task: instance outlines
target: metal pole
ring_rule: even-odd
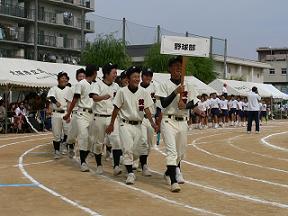
[[[157,44],[160,44],[161,40],[160,38],[161,36],[161,30],[160,25],[157,25]]]
[[[35,10],[34,25],[34,60],[38,60],[38,45],[37,47],[38,43],[38,15],[39,9],[38,0],[35,0]]]
[[[186,31],[185,36],[188,37],[189,37],[189,33],[190,32]]]
[[[213,38],[214,37],[210,36],[210,58],[213,59]]]
[[[225,41],[224,56],[224,79],[227,79],[227,39],[223,40]]]
[[[126,18],[123,18],[122,25],[123,25],[122,28],[122,41],[124,49],[124,52],[126,52]]]

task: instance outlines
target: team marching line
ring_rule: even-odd
[[[106,150],[106,156],[111,154],[113,165],[113,176],[119,176],[123,171],[120,167],[120,160],[127,172],[126,185],[134,185],[136,178],[134,171],[135,167],[141,169],[142,175],[148,177],[152,175],[147,163],[150,151],[156,142],[154,134],[158,133],[157,140],[158,145],[160,138],[160,130],[165,145],[166,169],[164,177],[172,192],[178,192],[182,189],[178,186],[185,183],[181,170],[181,163],[186,153],[188,125],[193,115],[198,116],[199,128],[204,128],[208,126],[208,116],[212,115],[212,123],[214,128],[228,126],[229,116],[231,125],[236,126],[240,124],[244,125],[245,117],[249,118],[247,132],[251,132],[252,119],[256,121],[256,132],[259,132],[259,110],[263,111],[262,115],[266,116],[267,105],[263,102],[261,106],[255,102],[261,99],[254,88],[248,98],[248,102],[244,102],[240,97],[237,101],[233,95],[228,103],[225,88],[220,100],[214,93],[209,100],[207,94],[197,98],[198,94],[190,83],[181,84],[181,78],[182,58],[174,57],[168,62],[168,70],[171,76],[169,80],[156,85],[153,81],[153,72],[150,68],[131,67],[121,74],[120,79],[117,75],[117,65],[110,63],[102,66],[103,78],[96,81],[98,67],[94,65],[87,65],[85,70],[80,68],[76,73],[77,84],[70,87],[68,74],[62,71],[58,75],[58,85],[51,88],[47,96],[53,110],[52,121],[53,144],[55,153],[54,158],[58,159],[67,152],[70,158],[75,157],[76,151],[75,145],[77,140],[80,159],[80,171],[85,172],[90,172],[86,160],[88,155],[95,157],[97,175],[103,174],[102,156]]]

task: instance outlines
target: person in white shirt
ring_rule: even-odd
[[[222,122],[221,126],[222,124],[222,127],[225,127],[225,124],[228,124],[228,119],[229,115],[228,108],[228,101],[225,96],[226,95],[222,95],[221,98],[220,102],[219,103],[221,111]]]
[[[239,97],[238,96],[237,102],[238,100],[237,107],[237,125],[239,124],[240,127],[240,122],[242,127],[246,126],[244,124],[244,113],[243,98]]]
[[[231,95],[230,99],[228,103],[229,112],[231,124],[230,125],[232,126],[236,124],[237,112],[237,105],[238,101],[236,100],[234,95]]]
[[[71,159],[75,156],[75,152],[74,152],[76,140],[78,132],[77,123],[76,114],[78,107],[76,104],[73,110],[71,118],[70,127],[68,132],[67,141],[67,146],[69,151],[68,154]],[[64,98],[68,101],[67,105],[67,109],[68,109],[73,99],[74,94],[75,90],[75,85],[73,85],[67,93],[68,94]],[[81,68],[76,71],[76,80],[79,82],[84,79],[85,79],[85,70],[82,68]]]
[[[198,109],[204,113],[205,113],[205,116],[197,114],[198,120],[198,127],[200,130],[204,128],[205,126],[205,119],[207,111],[207,104],[205,100],[205,96],[203,95],[201,95],[200,100],[198,103]]]
[[[112,146],[113,164],[113,173],[115,176],[120,175],[122,171],[120,168],[120,158],[122,154],[122,146],[120,141],[118,123],[116,119],[114,130],[111,134],[107,135],[105,131],[110,123],[112,114],[114,108],[113,101],[120,86],[114,82],[117,76],[117,64],[108,63],[102,67],[103,76],[103,80],[97,81],[97,83],[92,84],[90,95],[93,99],[94,103],[92,108],[94,116],[94,120],[92,124],[92,134],[94,134],[94,138],[92,142],[92,151],[95,155],[96,163],[97,167],[96,172],[98,174],[103,174],[103,168],[101,160],[103,148],[105,143],[107,152]],[[109,143],[109,147],[105,142],[105,141]]]
[[[260,121],[263,122],[263,117],[265,120],[267,124],[268,119],[267,118],[267,105],[263,99],[261,104],[260,111]]]
[[[123,146],[123,162],[126,168],[128,175],[125,183],[129,185],[134,184],[136,177],[133,172],[133,168],[132,165],[135,157],[139,156],[139,150],[141,143],[142,129],[141,127],[144,116],[145,113],[148,120],[155,131],[158,131],[158,127],[155,123],[153,119],[149,108],[154,104],[153,100],[146,90],[140,86],[140,76],[141,68],[135,66],[131,66],[127,71],[127,75],[129,83],[128,86],[119,89],[114,100],[114,107],[110,123],[106,130],[106,134],[111,134],[117,126],[115,123],[115,121],[119,113],[119,133],[121,142]]]
[[[68,109],[67,114],[62,118],[67,121],[70,121],[70,117],[73,110],[76,104],[78,105],[78,109],[76,114],[78,133],[78,142],[80,153],[80,170],[83,172],[88,172],[89,168],[86,162],[87,157],[91,148],[91,141],[93,138],[94,134],[91,134],[91,128],[93,120],[93,116],[92,109],[93,101],[89,95],[91,91],[91,85],[95,80],[97,75],[98,67],[94,65],[87,65],[85,72],[86,77],[75,85],[75,90],[74,94],[73,99]]]
[[[226,99],[228,95],[227,85],[225,82],[223,85],[222,92],[222,96],[223,94]]]
[[[256,133],[258,133],[260,132],[259,121],[259,113],[260,109],[259,102],[261,99],[260,94],[259,96],[257,87],[253,87],[251,92],[249,93],[247,97],[248,101],[248,118],[247,133],[251,133],[252,125],[253,120],[255,120],[256,125]]]
[[[211,113],[212,121],[212,127],[214,122],[214,128],[218,128],[219,123],[219,119],[218,118],[220,114],[220,109],[219,105],[220,103],[220,99],[218,98],[216,93],[212,93],[214,94],[211,94],[211,98],[209,102],[210,104]]]
[[[18,130],[18,132],[23,132],[23,128],[22,127],[25,122],[24,120],[27,113],[26,109],[23,102],[21,102],[19,106],[18,106],[15,111],[16,117],[15,115],[15,120]]]
[[[205,103],[206,107],[206,110],[204,118],[204,128],[208,128],[208,121],[209,115],[210,105],[209,100],[210,100],[208,95],[206,94],[202,94],[202,95],[204,98]]]
[[[65,115],[67,108],[67,102],[65,99],[65,97],[70,89],[67,85],[69,79],[68,74],[64,72],[60,72],[57,76],[58,81],[58,85],[51,88],[48,93],[47,97],[50,101],[52,104],[53,113],[52,116],[52,132],[54,137],[53,142],[55,153],[54,158],[59,160],[60,156],[60,148],[62,132],[62,130],[64,134],[63,143],[62,149],[66,148],[66,144],[65,144],[67,137],[67,136],[69,129],[69,123],[63,120],[63,116]]]
[[[181,85],[181,79],[182,57],[174,57],[169,60],[168,66],[168,70],[170,73],[170,80],[161,83],[156,91],[156,97],[160,99],[161,105],[163,109],[162,111],[163,115],[161,125],[161,132],[165,145],[167,154],[166,157],[166,161],[167,169],[164,176],[171,189],[172,192],[179,192],[181,189],[179,185],[185,183],[181,170],[181,160],[183,160],[186,151],[187,141],[187,135],[188,127],[187,123],[189,110],[192,109],[194,113],[204,114],[197,107],[198,99],[197,97],[198,93],[191,84],[184,81],[185,85]]]

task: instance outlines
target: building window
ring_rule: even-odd
[[[287,68],[282,68],[282,75],[286,75],[287,73]]]
[[[269,70],[269,74],[275,74],[275,69],[273,68]]]
[[[257,78],[260,78],[260,74],[258,72],[257,74]]]

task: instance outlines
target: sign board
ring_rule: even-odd
[[[162,36],[161,43],[161,49],[160,54],[164,54],[187,56],[208,57],[209,57],[210,51],[210,39],[204,38],[187,37],[167,36]]]

